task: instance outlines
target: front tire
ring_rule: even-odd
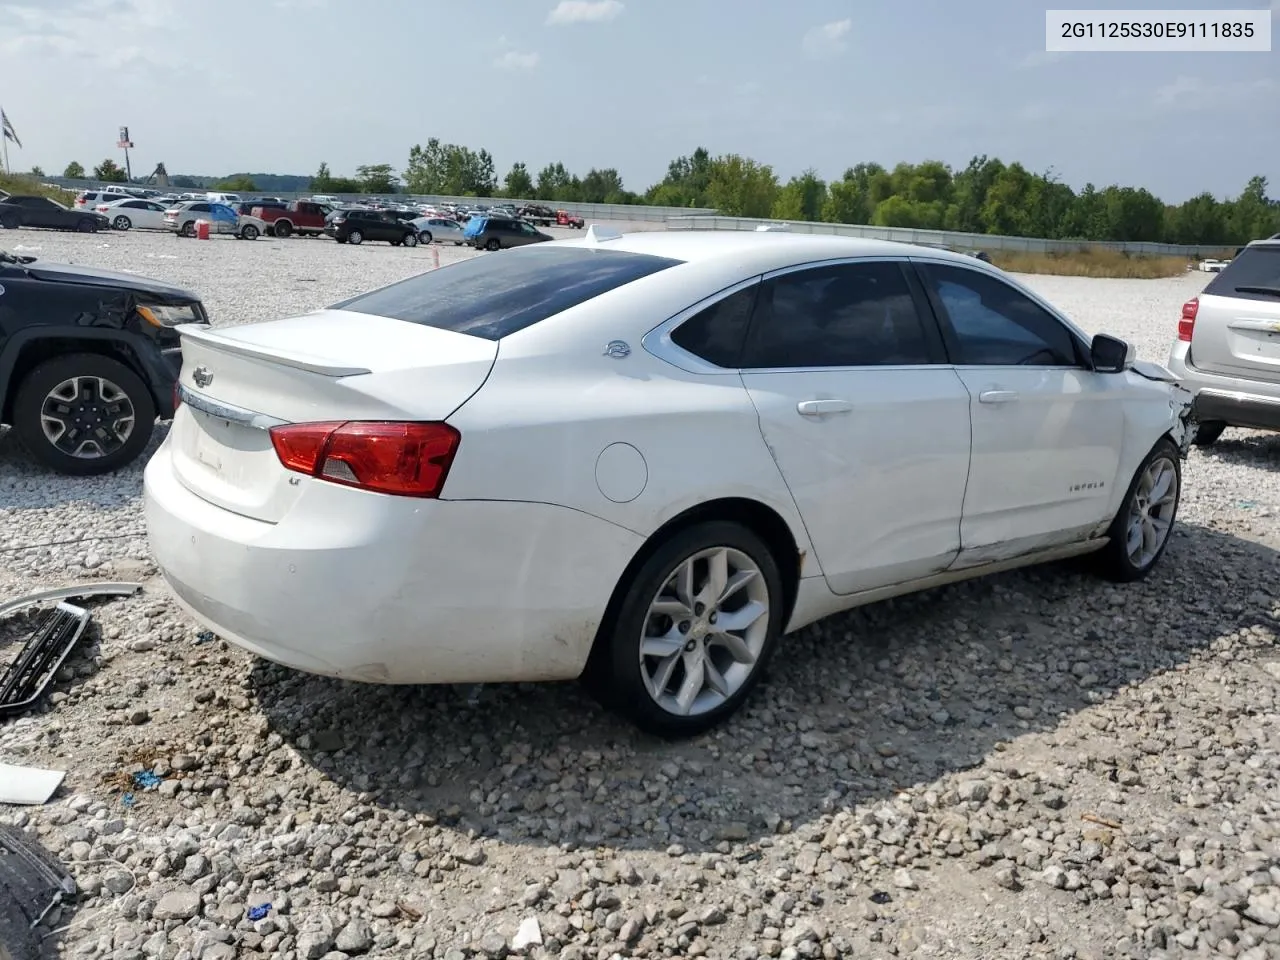
[[[275,236],[282,239],[290,236],[292,232],[292,225],[289,221],[278,220],[274,226]]]
[[[18,216],[11,214],[7,214],[0,218],[0,227],[7,229],[18,229],[20,226],[20,220]]]
[[[1193,440],[1193,445],[1204,447],[1211,447],[1218,441],[1228,425],[1223,421],[1207,421],[1198,424],[1196,434]]]
[[[419,241],[418,235],[410,230],[404,237],[402,241],[403,245],[406,247],[412,248],[417,246]]]
[[[258,228],[250,223],[244,227],[241,232],[242,239],[249,240],[254,240],[258,239],[260,234]]]
[[[1099,573],[1109,580],[1122,583],[1138,581],[1146,577],[1158,562],[1168,545],[1180,500],[1181,484],[1180,458],[1178,450],[1168,438],[1162,438],[1138,467],[1115,518],[1108,530],[1109,542],[1096,556]]]
[[[87,218],[84,218],[78,221],[77,226],[78,232],[89,233],[97,232],[97,225],[95,221]]]
[[[713,727],[740,707],[762,676],[784,626],[784,588],[777,562],[766,545],[752,531],[734,522],[712,521],[678,531],[661,543],[619,587],[620,594],[609,618],[602,626],[584,679],[602,704],[624,715],[646,732],[665,737],[689,737]]]
[[[364,238],[362,232],[358,230],[352,230],[348,235],[347,241],[354,245],[358,245],[362,243]]]
[[[36,366],[22,381],[15,396],[12,427],[18,437],[37,462],[62,474],[86,476],[117,470],[136,459],[151,439],[157,414],[154,400],[141,378],[124,364],[99,354],[75,353],[55,357]]]
[[[485,244],[485,249],[491,252],[498,251],[501,245],[499,240],[496,238],[490,238]]]
[[[130,218],[125,215],[118,215],[113,222],[114,229],[121,231],[128,231],[132,226]]]

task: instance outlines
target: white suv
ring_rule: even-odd
[[[1227,426],[1280,431],[1280,238],[1250,242],[1204,289],[1202,294],[1184,303],[1176,340],[1167,366],[1196,397],[1194,411],[1199,424],[1195,443],[1208,446],[1217,440]]]

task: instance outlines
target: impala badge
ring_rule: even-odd
[[[608,343],[604,350],[603,355],[615,359],[620,359],[625,358],[630,355],[631,349],[629,345],[624,341],[618,340],[613,340]]]
[[[213,373],[206,366],[200,365],[193,370],[192,375],[193,382],[200,388],[206,388],[213,380]]]

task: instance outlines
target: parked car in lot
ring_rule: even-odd
[[[210,234],[230,234],[240,239],[255,240],[266,232],[266,223],[258,217],[237,213],[234,208],[226,204],[204,201],[187,201],[167,210],[164,215],[165,225],[182,237],[192,237],[196,235],[196,222],[201,219],[210,221]]]
[[[334,211],[331,206],[303,200],[277,206],[255,207],[251,212],[266,222],[268,233],[280,238],[286,238],[295,233],[306,236],[320,236],[324,231],[327,216]]]
[[[399,219],[392,212],[369,209],[348,209],[336,211],[329,215],[324,230],[325,234],[332,237],[339,243],[361,244],[366,241],[385,241],[393,245],[416,246],[418,242],[418,233],[413,224]]]
[[[552,241],[553,237],[538,230],[526,221],[508,218],[485,215],[474,217],[468,222],[464,231],[464,242],[478,249],[493,251],[543,242]]]
[[[1251,242],[1216,272],[1200,294],[1183,304],[1177,334],[1167,366],[1195,396],[1195,412],[1198,423],[1196,443],[1205,446],[1215,443],[1228,426],[1280,431],[1280,238]]]
[[[172,417],[175,381],[181,365],[180,342],[174,327],[181,323],[208,325],[206,311],[194,293],[142,277],[0,253],[0,422],[12,425],[13,433],[40,463],[65,474],[88,475],[119,469],[134,460],[149,443],[156,418]]]
[[[16,229],[20,227],[33,227],[90,232],[108,228],[110,222],[102,214],[90,210],[69,208],[47,197],[14,195],[0,202],[0,227],[7,229]]]
[[[419,242],[426,244],[437,242],[452,242],[456,245],[462,245],[464,241],[463,234],[464,230],[463,226],[455,221],[439,216],[424,216],[412,219],[411,223],[418,232]]]
[[[163,205],[151,200],[136,198],[120,198],[107,203],[98,204],[96,211],[106,217],[112,229],[123,231],[136,228],[165,230],[167,226],[164,217],[167,208]]]
[[[769,233],[611,233],[592,226],[583,237],[450,264],[301,317],[213,330],[183,330],[182,401],[171,431],[145,470],[145,511],[152,552],[179,600],[208,629],[256,654],[310,672],[384,684],[584,679],[603,701],[657,734],[701,731],[741,706],[784,633],[858,604],[1033,563],[1089,554],[1105,576],[1124,582],[1148,575],[1170,540],[1189,435],[1190,397],[1161,366],[1135,360],[1131,345],[1103,334],[1090,338],[1047,303],[998,270],[965,255],[864,239]]]

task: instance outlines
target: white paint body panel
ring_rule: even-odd
[[[186,339],[181,383],[214,403],[238,407],[265,422],[228,428],[217,414],[183,408],[145,474],[146,517],[153,554],[187,609],[212,630],[253,652],[304,670],[365,681],[408,683],[558,679],[577,675],[627,565],[664,524],[709,501],[740,500],[772,510],[794,538],[796,555],[778,561],[800,575],[789,630],[955,565],[967,535],[1001,550],[1063,536],[1085,537],[1113,514],[1135,468],[1159,437],[1177,424],[1176,388],[1127,373],[1093,384],[1088,373],[999,372],[1028,402],[981,410],[971,394],[987,385],[981,372],[946,367],[779,373],[688,368],[651,353],[646,335],[693,305],[770,270],[839,258],[928,256],[1003,275],[970,258],[891,243],[780,233],[680,233],[557,242],[673,257],[687,262],[624,286],[495,342],[390,319],[333,310]],[[444,419],[461,432],[461,443],[438,501],[383,496],[288,472],[275,459],[264,423],[348,419]],[[810,418],[796,415],[797,401],[839,397],[851,401],[850,413]],[[1072,498],[1061,493],[1072,477],[1105,476],[1103,492]],[[214,373],[205,389],[192,381],[199,365]],[[605,355],[612,340],[629,345],[625,356]],[[970,419],[978,441],[970,478]]]
[[[830,588],[839,595],[931,575],[947,568],[960,551],[960,520],[969,465],[969,395],[951,367],[939,367],[841,369],[818,371],[747,371],[741,377],[758,412],[764,439],[797,503]],[[814,399],[848,400],[851,410],[813,416],[801,415],[797,404]]]

